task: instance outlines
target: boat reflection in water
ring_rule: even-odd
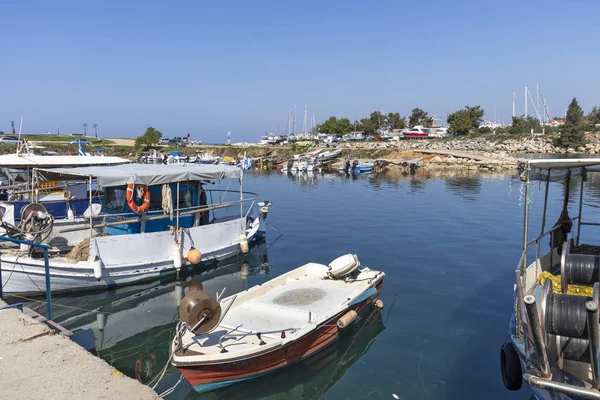
[[[225,290],[226,296],[248,289],[248,275],[267,274],[270,268],[267,256],[265,239],[253,242],[247,255],[237,254],[225,260],[203,263],[189,271],[183,266],[178,280],[173,276],[157,281],[131,286],[119,287],[113,290],[96,293],[53,297],[53,320],[73,332],[73,340],[102,358],[118,370],[145,383],[158,374],[169,358],[169,346],[175,331],[175,326],[178,319],[178,306],[182,298],[191,290],[195,290],[201,285],[204,291],[212,296]],[[28,307],[44,309],[45,304],[32,303]]]
[[[242,382],[206,394],[190,393],[184,399],[260,399],[265,400],[285,398],[290,399],[319,399],[327,393],[345,374],[348,369],[365,354],[378,335],[385,329],[381,313],[378,309],[374,309],[358,322],[335,342],[318,353],[303,361],[263,377]]]

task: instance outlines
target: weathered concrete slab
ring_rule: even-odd
[[[54,399],[132,399],[140,400],[159,399],[158,395],[150,388],[133,379],[124,376],[101,359],[94,356],[66,337],[55,333],[52,329],[15,309],[0,310],[0,398],[19,400]],[[0,307],[6,304],[0,300]]]

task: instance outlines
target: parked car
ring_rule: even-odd
[[[25,141],[22,139],[18,139],[17,137],[13,136],[2,136],[4,137],[0,137],[0,144],[13,144],[22,143]]]
[[[90,143],[91,142],[87,139],[83,138],[79,138],[69,142],[69,144],[74,144],[89,145]]]
[[[167,138],[161,138],[158,143],[160,145],[168,145],[171,139]]]
[[[169,140],[169,143],[167,143],[171,146],[180,147],[185,147],[186,145],[186,143],[180,138],[176,138]]]

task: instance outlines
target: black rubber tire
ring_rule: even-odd
[[[519,390],[522,385],[522,371],[519,357],[512,342],[507,342],[502,345],[500,357],[502,378],[504,385],[508,390],[515,391]]]

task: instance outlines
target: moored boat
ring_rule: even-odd
[[[524,196],[523,200],[524,212],[523,244],[521,257],[517,265],[513,307],[514,311],[509,324],[510,340],[501,347],[501,368],[503,383],[508,390],[520,390],[523,381],[528,383],[536,399],[600,399],[600,328],[598,310],[600,295],[599,285],[600,267],[600,246],[592,241],[593,237],[582,240],[582,231],[597,229],[598,223],[584,218],[583,205],[584,184],[587,176],[600,167],[600,158],[582,159],[542,159],[530,160],[524,164],[520,179],[523,183]],[[536,180],[546,181],[546,187],[541,216],[540,234],[530,239],[530,224],[531,182]],[[564,184],[562,207],[553,228],[546,228],[549,189],[552,181],[560,181]],[[580,175],[578,202],[574,202],[571,193],[572,179]],[[569,213],[569,204],[576,210]],[[533,262],[527,260],[534,254]]]
[[[363,162],[355,161],[351,162],[347,159],[344,164],[337,171],[341,173],[352,174],[364,174],[371,173],[374,166],[374,164],[370,162]]]
[[[236,167],[189,164],[151,165],[133,164],[124,166],[50,169],[37,172],[48,180],[89,180],[90,192],[94,181],[105,192],[101,205],[90,205],[84,216],[67,220],[54,220],[39,203],[31,203],[26,227],[22,224],[15,226],[3,225],[12,236],[50,245],[49,270],[52,292],[65,292],[108,288],[160,278],[175,273],[184,265],[195,265],[201,260],[222,259],[238,252],[247,251],[247,243],[264,232],[264,223],[254,204],[258,197],[244,198],[242,190],[242,170]],[[3,293],[18,294],[42,294],[45,287],[45,262],[33,249],[9,247],[0,250]],[[224,179],[240,180],[240,190],[230,192],[234,198],[229,201],[224,197],[229,191],[216,191],[217,203],[207,203],[212,197],[212,190],[206,190],[206,183],[219,182]]]
[[[172,363],[198,392],[204,392],[260,376],[308,358],[331,344],[348,328],[371,310],[373,305],[382,306],[377,300],[385,277],[383,272],[362,268],[356,256],[349,254],[335,260],[327,266],[315,263],[309,263],[263,284],[223,299],[212,300],[204,292],[196,291],[186,296],[180,305],[180,321],[172,346]]]
[[[429,132],[427,132],[423,126],[416,126],[410,129],[406,129],[402,131],[403,138],[407,138],[408,139],[412,138],[419,139],[424,139],[429,137],[430,136]]]

